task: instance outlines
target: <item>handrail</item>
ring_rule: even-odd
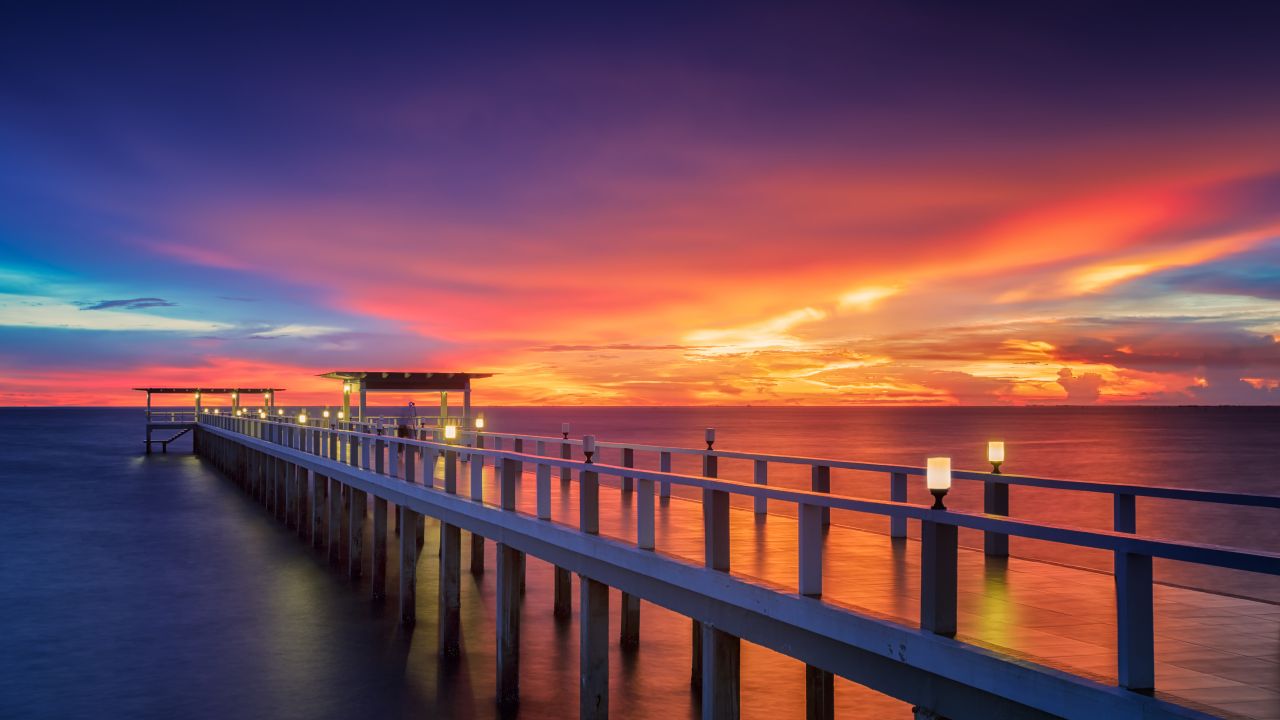
[[[1133,534],[1027,521],[955,510],[934,510],[922,505],[862,498],[757,484],[727,479],[683,474],[536,455],[514,451],[467,447],[449,443],[338,429],[308,427],[308,429],[444,452],[464,453],[468,455],[597,473],[603,475],[649,480],[793,503],[924,521],[941,522],[976,530],[998,531],[1007,534],[1117,552],[1139,553],[1174,560],[1280,575],[1280,553],[1227,547],[1209,544],[1141,537]],[[1198,553],[1222,559],[1224,564],[1194,557]],[[304,427],[285,423],[276,423],[284,427]],[[238,419],[261,422],[251,418]]]
[[[972,480],[1002,484],[1120,495],[1128,495],[1256,507],[1280,508],[1280,495],[1273,495],[1164,486],[1075,480],[964,470],[952,470],[953,479]],[[925,476],[926,467],[903,465],[715,449],[671,447],[612,441],[597,441],[597,447],[641,451],[736,459],[873,472],[897,473],[914,476]],[[529,441],[550,442],[580,446],[582,441],[570,438],[505,433],[465,431],[462,435],[518,439]]]

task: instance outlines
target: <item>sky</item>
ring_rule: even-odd
[[[478,404],[690,405],[877,404],[1274,404],[1280,401],[1280,47],[1280,5],[1079,2],[622,3],[418,4],[414,8],[236,3],[19,3],[0,9],[0,405],[139,404],[135,385],[277,385],[296,403],[331,401],[339,388],[315,374],[340,369],[495,372],[475,385]]]

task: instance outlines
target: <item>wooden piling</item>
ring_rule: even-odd
[[[497,559],[497,698],[500,705],[513,706],[519,702],[519,670],[520,594],[522,564],[519,551],[499,542],[496,547]]]
[[[560,619],[567,619],[571,617],[572,613],[571,596],[572,574],[567,570],[558,566],[554,566],[554,597],[553,616]]]
[[[328,517],[327,537],[328,545],[328,558],[331,565],[338,565],[340,559],[342,532],[342,503],[343,487],[338,480],[330,478],[327,497],[329,510]]]
[[[460,574],[461,532],[459,527],[441,522],[440,527],[439,595],[438,599],[439,617],[439,650],[442,656],[454,657],[460,654]]]
[[[621,595],[620,642],[621,647],[628,649],[638,648],[640,631],[640,597],[623,592]]]
[[[811,665],[806,665],[806,720],[834,720],[834,678],[833,674]]]
[[[418,548],[412,534],[403,531],[400,535],[400,568],[399,601],[402,624],[412,626],[416,620],[416,572]],[[400,505],[399,509],[400,524],[412,526],[420,518],[419,514]]]
[[[371,589],[373,599],[380,600],[386,597],[387,538],[388,502],[384,499],[375,495],[373,513]]]
[[[580,578],[580,720],[602,720],[608,717],[609,641],[609,587],[584,576]]]
[[[348,526],[348,575],[351,580],[359,579],[362,574],[362,547],[364,531],[364,522],[367,512],[367,493],[362,490],[351,488],[350,493],[349,519]]]
[[[702,697],[702,717],[718,720],[736,720],[740,715],[740,639],[735,636],[709,625],[704,625],[702,634],[703,676],[701,689]]]

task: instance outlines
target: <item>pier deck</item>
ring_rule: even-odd
[[[211,433],[348,484],[351,488],[409,506],[533,555],[702,620],[704,639],[734,632],[912,702],[925,698],[951,708],[950,716],[1038,716],[1032,707],[1067,716],[1273,718],[1280,714],[1280,606],[1160,585],[1153,587],[1155,699],[1124,689],[1117,638],[1134,618],[1117,608],[1116,578],[1108,574],[1013,558],[995,558],[963,548],[956,553],[957,583],[941,593],[955,595],[956,640],[921,631],[921,596],[940,591],[921,587],[931,576],[920,543],[834,524],[821,534],[821,601],[797,595],[797,583],[814,576],[800,543],[813,541],[796,518],[723,508],[725,522],[717,525],[703,504],[678,498],[661,499],[652,513],[654,552],[635,554],[635,538],[646,536],[644,494],[605,481],[599,491],[599,538],[577,531],[584,503],[580,483],[550,479],[551,465],[581,469],[583,464],[542,458],[538,476],[511,472],[531,456],[483,450],[489,461],[500,460],[508,472],[501,478],[493,467],[471,480],[471,494],[482,486],[485,505],[438,491],[445,476],[442,461],[432,468],[434,490],[395,479],[214,427]],[[1173,555],[1189,551],[1231,565],[1275,573],[1275,556],[1187,545],[1161,548],[1119,537],[1079,535],[1080,540]],[[715,528],[729,554],[720,560],[738,582],[719,580],[698,565],[713,555],[706,528]],[[776,491],[774,498],[797,497],[806,511],[828,501],[810,495]],[[510,587],[514,557],[499,556],[499,572]],[[456,475],[461,496],[470,474],[463,463]],[[735,717],[715,699],[709,716]],[[910,517],[919,511],[894,506],[891,511]],[[997,521],[994,528],[1018,530],[1007,521]],[[602,473],[618,475],[620,468],[600,466]],[[971,527],[987,527],[987,520],[967,520]],[[876,651],[870,637],[889,641]],[[362,557],[368,544],[352,541]],[[713,479],[708,486],[733,488]]]

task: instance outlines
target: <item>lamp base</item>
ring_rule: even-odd
[[[947,508],[943,503],[943,499],[947,493],[947,490],[932,489],[934,490],[929,490],[935,499],[934,503],[930,509],[939,510],[946,510]]]
[[[992,474],[1001,474],[1001,469],[1000,469],[1002,462],[992,462]]]

